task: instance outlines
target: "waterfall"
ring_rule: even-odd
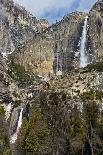
[[[59,69],[59,53],[57,51],[57,64],[56,71],[56,75],[62,75],[62,62],[61,65],[61,69]]]
[[[11,144],[16,143],[14,142],[18,139],[17,138],[19,131],[20,127],[21,129],[22,121],[22,117],[23,109],[22,107],[18,121],[17,128],[16,132],[11,136],[10,143],[13,143]]]
[[[57,51],[57,68],[56,69],[58,73],[59,70],[59,53]]]
[[[86,44],[87,30],[88,16],[86,16],[84,23],[82,34],[81,40],[80,51],[80,67],[83,68],[86,66],[87,66],[88,62],[86,52]]]

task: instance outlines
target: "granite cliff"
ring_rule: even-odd
[[[64,74],[68,72],[72,69],[79,68],[80,66],[80,44],[82,35],[82,31],[84,22],[86,16],[88,16],[87,36],[86,41],[86,48],[88,60],[88,63],[90,63],[98,58],[103,54],[102,51],[103,50],[102,43],[102,13],[102,9],[103,1],[98,1],[92,8],[88,14],[83,13],[79,12],[75,12],[71,14],[64,16],[64,18],[59,22],[51,26],[38,36],[36,37],[38,38],[29,43],[24,48],[19,51],[21,52],[15,51],[14,58],[16,63],[19,63],[24,66],[30,69],[30,68],[34,70],[33,71],[38,73],[38,72],[44,75],[46,74],[50,74],[52,71],[55,75],[57,73],[56,72],[60,71]],[[32,54],[32,57],[28,56]],[[26,61],[23,58],[25,57]],[[36,58],[34,58],[35,56],[36,54]],[[37,59],[34,61],[32,60]],[[41,70],[40,68],[41,65]]]
[[[67,73],[69,71],[74,68],[78,68],[79,66],[79,56],[80,58],[79,51],[79,44],[82,31],[82,28],[86,14],[79,12],[75,12],[66,16],[59,22],[49,27],[44,32],[37,36],[37,38],[29,43],[23,48],[19,51],[18,50],[14,52],[13,59],[17,64],[23,65],[27,69],[31,69],[35,74],[35,71],[38,75],[39,73],[44,76],[49,74],[54,73],[56,74],[57,70],[57,65],[58,67],[58,71],[62,69],[63,73]],[[58,58],[58,63],[57,61]],[[32,58],[31,56],[32,54]]]

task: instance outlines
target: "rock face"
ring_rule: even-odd
[[[43,74],[41,75],[50,74],[52,71],[55,75],[58,72],[65,73],[75,68],[79,68],[80,66],[80,48],[81,36],[83,28],[84,20],[86,15],[88,16],[87,32],[86,45],[86,51],[88,59],[88,63],[90,63],[95,60],[100,56],[103,54],[102,40],[103,40],[102,36],[103,36],[102,32],[103,26],[103,18],[102,14],[103,1],[98,1],[92,8],[88,14],[86,14],[81,13],[77,12],[70,14],[66,16],[59,22],[51,26],[47,29],[40,35],[34,40],[22,49],[20,49],[20,52],[16,51],[14,56],[16,63],[19,63],[24,66],[28,69],[29,68],[33,69],[34,73]]]
[[[16,47],[22,47],[24,43],[25,43],[29,40],[33,38],[35,38],[36,34],[41,32],[42,31],[46,28],[48,27],[48,22],[45,20],[37,20],[36,17],[34,17],[22,7],[18,5],[14,4],[15,3],[11,0],[0,0],[0,47],[1,47],[0,51],[3,53],[10,53],[14,51]]]
[[[7,74],[7,68],[8,68],[6,63],[4,59],[3,61],[3,58],[1,54],[0,55],[0,93],[1,95],[7,93],[8,91],[8,82],[9,78]]]
[[[3,1],[1,0],[0,3],[1,10],[0,15],[1,22],[0,23],[0,29],[1,37],[0,41],[1,47],[1,52],[10,53],[15,50],[13,57],[16,63],[21,65],[30,70],[34,73],[44,76],[50,75],[52,73],[57,74],[57,72],[65,73],[70,71],[72,69],[80,67],[80,42],[84,20],[86,14],[78,12],[73,13],[66,16],[59,22],[47,28],[49,23],[45,20],[38,20],[29,13],[22,7],[14,4],[11,0],[7,1],[7,0]],[[87,36],[86,49],[88,57],[88,62],[92,62],[96,58],[102,54],[102,17],[102,9],[103,1],[99,1],[93,6],[88,15],[88,23]]]
[[[79,66],[79,56],[80,58],[79,52],[79,48],[80,48],[79,44],[82,31],[82,28],[86,14],[80,13],[81,12],[77,12],[66,16],[59,22],[51,26],[47,29],[40,35],[37,36],[36,39],[27,44],[26,46],[19,51],[18,50],[16,51],[15,52],[13,56],[13,60],[18,64],[22,65],[26,67],[26,69],[30,69],[34,71],[33,72],[38,74],[47,75],[53,73],[57,74],[56,73],[56,72],[61,71],[64,73],[68,72],[69,71],[74,68],[78,68]]]
[[[88,21],[88,25],[89,25],[88,29],[87,50],[89,54],[89,58],[91,62],[91,58],[93,60],[98,57],[102,55],[103,55],[103,45],[102,47],[103,43],[103,1],[101,0],[97,2],[96,2],[90,11],[88,17],[89,15]]]
[[[55,24],[55,28],[56,27],[54,31],[55,46],[54,47],[54,58],[55,56],[54,65],[54,71],[55,73],[60,70],[61,71],[64,73],[66,73],[75,68],[79,67],[79,62],[78,60],[80,55],[79,54],[79,48],[80,48],[79,44],[82,31],[82,28],[85,16],[87,15],[79,12],[75,12],[67,16],[65,16],[61,22],[62,23],[58,23],[57,28]]]

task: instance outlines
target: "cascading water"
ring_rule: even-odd
[[[56,69],[58,73],[59,70],[59,53],[57,51],[57,68]]]
[[[87,26],[88,20],[88,16],[86,16],[84,23],[82,34],[81,40],[80,51],[80,67],[83,68],[86,66],[87,66],[88,62],[87,56],[86,53],[86,45],[87,31]]]
[[[16,143],[14,142],[18,139],[17,138],[19,132],[19,128],[20,130],[22,123],[22,119],[23,109],[22,107],[18,121],[17,128],[16,132],[11,136],[10,143],[13,143],[11,144]]]
[[[62,62],[61,65],[61,69],[59,69],[59,53],[57,51],[57,64],[56,71],[56,75],[62,75]]]

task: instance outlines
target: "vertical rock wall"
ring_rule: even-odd
[[[89,13],[88,24],[89,25],[88,30],[88,37],[87,35],[88,39],[86,40],[88,40],[87,45],[87,49],[89,56],[89,60],[90,62],[94,60],[102,55],[103,55],[103,1],[101,0],[102,1],[98,1],[92,8]]]
[[[71,69],[80,67],[79,66],[79,61],[80,55],[79,50],[80,46],[79,44],[82,31],[82,28],[86,14],[84,14],[80,12],[76,12],[66,16],[60,21],[46,29],[44,32],[37,36],[35,40],[33,40],[24,47],[26,48],[23,48],[19,51],[15,51],[13,56],[13,60],[17,63],[18,63],[24,66],[28,69],[32,69],[34,73],[36,73],[46,75],[50,74],[52,72],[56,74],[57,66],[57,53],[58,55],[58,70],[63,70],[63,73],[69,72]]]

